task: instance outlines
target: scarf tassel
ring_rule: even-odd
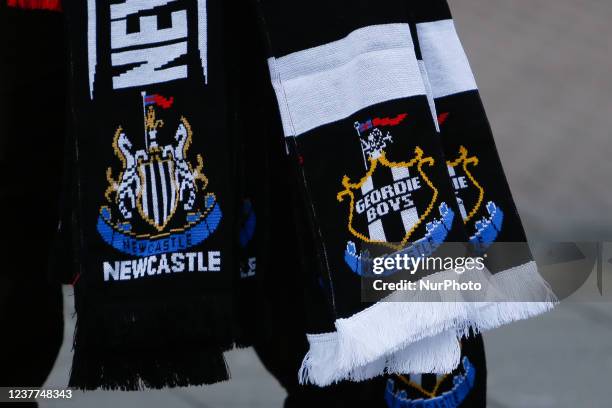
[[[338,334],[335,332],[322,334],[308,335],[310,349],[304,359],[298,375],[299,384],[306,384],[310,383],[322,387],[348,380],[355,382],[360,382],[384,375],[412,373],[423,373],[439,374],[451,372],[459,365],[461,354],[460,342],[454,330],[449,330],[432,337],[417,342],[392,354],[384,356],[371,363],[360,365],[352,361],[342,361],[350,354],[339,352]],[[352,367],[347,372],[346,367]]]
[[[483,298],[467,299],[460,293],[445,292],[443,299],[433,302],[431,298],[420,298],[421,293],[399,294],[376,304],[349,318],[336,320],[337,333],[322,335],[309,335],[310,349],[303,361],[299,374],[300,382],[325,386],[344,379],[359,381],[380,375],[398,372],[405,374],[435,373],[442,374],[451,372],[459,364],[459,353],[455,348],[457,338],[470,336],[517,321],[530,318],[552,310],[558,301],[547,282],[539,275],[535,261],[489,276],[464,274],[463,279],[487,283],[487,293]],[[448,271],[426,279],[440,281],[449,278]]]
[[[233,348],[233,339],[231,298],[226,295],[208,295],[181,301],[129,304],[114,305],[105,307],[77,307],[77,325],[74,338],[74,354],[69,386],[84,390],[98,389],[132,391],[148,388],[157,389],[168,387],[198,386],[229,380],[230,374],[222,352]]]

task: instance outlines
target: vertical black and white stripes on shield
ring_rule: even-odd
[[[129,390],[210,384],[230,378],[222,353],[234,346],[233,296],[232,285],[237,264],[234,252],[236,203],[234,189],[236,161],[234,134],[230,129],[227,45],[225,26],[231,22],[223,2],[200,0],[128,0],[116,2],[90,0],[65,4],[71,62],[70,95],[77,200],[74,204],[80,273],[75,283],[75,304],[78,318],[70,385],[82,389],[120,389]]]
[[[276,0],[260,1],[270,45],[269,66],[286,137],[300,166],[305,198],[310,203],[314,240],[318,242],[321,277],[335,314],[335,332],[309,334],[310,349],[300,371],[300,381],[325,385],[345,379],[359,381],[385,373],[447,373],[456,367],[461,357],[457,338],[551,310],[556,300],[533,263],[490,133],[472,143],[466,132],[483,135],[483,127],[458,129],[450,137],[446,127],[455,121],[487,123],[478,101],[468,112],[443,98],[477,89],[475,80],[450,18],[434,22],[422,20],[424,15],[433,16],[447,9],[445,4],[405,6],[387,0],[373,4],[342,2],[292,5],[291,10]],[[486,284],[486,295],[472,297],[454,294],[419,295],[396,293],[373,304],[362,304],[358,296],[362,269],[362,245],[377,245],[408,249],[417,242],[433,242],[430,234],[439,214],[446,222],[441,242],[470,242],[476,254],[488,254],[487,270],[471,276]],[[372,197],[391,197],[392,191],[382,181],[385,168],[418,176],[406,198],[407,206],[394,208],[390,199],[384,206],[367,207]],[[423,279],[437,282],[458,275],[452,270],[440,270]],[[479,183],[470,171],[473,163],[492,178]],[[417,215],[407,229],[406,218],[393,216],[395,211]],[[476,197],[457,190],[471,180]],[[411,169],[410,162],[424,156],[429,165]],[[326,30],[311,31],[311,17]],[[421,187],[430,184],[434,190],[433,198]],[[507,242],[515,244],[508,255]],[[316,19],[307,8],[317,9]],[[349,209],[343,197],[350,195]],[[460,183],[449,175],[462,178]]]

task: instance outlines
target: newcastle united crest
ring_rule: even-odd
[[[359,180],[353,181],[346,175],[341,182],[344,189],[336,195],[339,202],[348,204],[347,230],[361,243],[384,247],[393,251],[405,252],[417,257],[430,255],[446,239],[454,218],[454,213],[444,202],[438,203],[438,190],[428,177],[426,170],[435,164],[434,159],[426,156],[421,147],[416,147],[408,161],[395,162],[388,159],[386,150],[393,142],[392,128],[401,124],[407,118],[406,113],[390,118],[375,118],[362,123],[356,121],[355,126],[361,145],[366,172]],[[361,275],[368,274],[363,268],[369,255],[365,251],[359,255],[355,242],[349,240],[345,252],[345,260],[353,272]],[[413,237],[426,220],[424,237]],[[440,218],[433,219],[434,214],[439,214]]]
[[[172,97],[166,98],[160,95],[148,95],[143,92],[142,97],[144,132],[144,148],[136,149],[136,142],[122,127],[118,127],[114,135],[112,147],[117,159],[117,166],[107,168],[106,175],[108,186],[104,195],[107,203],[101,207],[97,225],[97,229],[104,241],[118,250],[130,255],[145,256],[182,250],[199,244],[215,231],[221,220],[222,214],[214,193],[207,191],[208,179],[203,173],[204,159],[200,154],[190,154],[190,147],[194,136],[189,121],[184,116],[170,130],[163,119],[158,119],[156,108],[170,109],[174,101]],[[164,135],[169,143],[161,144],[160,132],[170,132]]]
[[[483,252],[495,241],[502,228],[504,213],[493,201],[488,201],[486,205],[483,209],[485,190],[478,182],[470,170],[479,164],[479,159],[475,156],[469,156],[468,151],[464,146],[460,146],[458,158],[447,162],[448,170],[456,196],[459,209],[463,220],[466,225],[470,225],[473,223],[475,231],[470,237],[470,242],[476,245],[479,250]],[[482,214],[486,209],[487,215],[481,219],[473,221],[478,214]]]

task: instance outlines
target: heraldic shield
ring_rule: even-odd
[[[479,183],[470,170],[479,164],[478,157],[469,155],[468,151],[464,146],[460,146],[458,156],[455,160],[447,161],[448,170],[456,195],[458,205],[463,221],[473,232],[469,239],[474,244],[476,249],[484,253],[495,241],[502,229],[504,217],[504,212],[494,201],[488,201],[484,207],[485,197],[485,190]]]
[[[427,156],[421,147],[415,146],[411,160],[395,162],[388,159],[386,150],[388,145],[394,142],[390,129],[400,125],[408,117],[405,113],[392,117],[371,119],[362,123],[356,122],[354,126],[357,132],[362,149],[366,173],[357,181],[351,180],[348,176],[344,176],[341,182],[344,189],[337,194],[337,200],[341,203],[348,203],[347,229],[357,242],[348,241],[344,254],[345,262],[354,273],[362,276],[367,275],[371,247],[359,253],[357,244],[372,244],[381,250],[402,251],[418,257],[430,255],[445,241],[454,219],[454,213],[445,202],[439,202],[439,194],[438,190],[427,174],[427,169],[435,165],[435,158]],[[422,235],[414,237],[418,230]]]
[[[169,221],[175,212],[178,205],[178,193],[175,182],[176,178],[174,166],[174,161],[170,159],[161,159],[157,156],[148,161],[139,165],[139,175],[141,179],[142,190],[138,197],[137,206],[144,220],[155,227],[159,231],[163,231]]]
[[[462,145],[459,151],[459,157],[453,161],[447,161],[448,171],[452,181],[454,190],[455,190],[460,211],[464,222],[468,222],[477,214],[481,207],[484,199],[484,190],[472,174],[468,167],[478,166],[479,161],[477,157],[468,157],[468,150]]]
[[[214,193],[207,191],[208,179],[203,173],[204,163],[202,155],[198,154],[190,160],[189,150],[193,139],[193,132],[187,118],[181,116],[173,137],[169,134],[164,136],[171,141],[162,145],[158,134],[164,127],[164,121],[156,118],[156,107],[170,109],[175,99],[156,95],[148,95],[142,92],[144,119],[144,148],[137,149],[122,127],[117,128],[113,141],[113,150],[121,165],[118,177],[113,178],[113,167],[108,167],[106,174],[108,186],[104,195],[107,203],[101,207],[97,225],[98,232],[105,241],[116,249],[131,255],[142,256],[172,252],[198,245],[215,231],[221,220],[222,214]]]
[[[438,197],[438,191],[426,174],[424,168],[434,164],[434,159],[430,157],[424,157],[424,151],[417,147],[411,160],[404,162],[393,162],[388,160],[384,151],[377,157],[369,157],[369,169],[361,180],[355,183],[345,176],[342,181],[344,188],[337,196],[338,201],[343,202],[348,196],[349,202],[348,228],[351,234],[363,242],[371,244],[378,244],[394,250],[400,250],[408,243],[416,230],[429,216],[433,210]],[[429,202],[421,208],[414,199],[413,194],[428,194],[422,190],[428,190]],[[390,236],[389,232],[396,229],[391,224],[400,225],[400,220],[403,227],[402,235]],[[388,183],[378,184],[377,180],[388,179]],[[367,230],[360,230],[357,225],[367,225]]]

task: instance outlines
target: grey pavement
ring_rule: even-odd
[[[608,0],[450,0],[460,35],[476,75],[511,187],[531,239],[555,241],[572,240],[612,240],[612,195],[610,183],[612,176],[612,133],[610,125],[612,112],[612,52],[612,3]],[[489,375],[489,399],[491,408],[612,407],[612,302],[571,302],[544,316],[498,329],[485,336]],[[261,365],[251,350],[229,352],[227,356],[234,377],[231,382],[208,387],[158,392],[122,393],[96,392],[78,394],[72,403],[44,403],[43,407],[75,405],[81,407],[159,407],[270,408],[282,406],[283,390]],[[48,385],[65,386],[70,360],[71,324],[67,324],[66,342]],[[594,281],[585,283],[585,290],[594,290]],[[71,298],[67,297],[67,314]]]
[[[75,392],[71,401],[40,401],[41,408],[69,407],[88,408],[158,407],[171,408],[189,408],[193,407],[210,408],[265,408],[281,407],[286,393],[271,375],[265,370],[252,349],[236,350],[226,353],[226,358],[231,371],[231,381],[203,387],[194,387],[165,390],[154,390],[138,392],[97,391],[83,392]],[[45,386],[47,388],[64,388],[67,384],[72,357],[71,347],[75,324],[72,288],[65,285],[64,294],[65,340],[54,368]]]

